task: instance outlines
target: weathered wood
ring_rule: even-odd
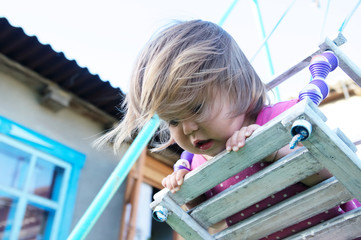
[[[125,195],[124,199],[122,215],[119,235],[118,240],[130,240],[134,239],[135,234],[138,206],[140,192],[141,184],[143,180],[143,175],[144,167],[146,156],[146,149],[144,149],[138,159],[136,163],[131,170],[128,176]],[[127,211],[127,207],[130,207],[130,212]]]
[[[266,89],[270,90],[274,88],[305,68],[308,67],[312,57],[322,53],[327,50],[331,50],[338,57],[339,63],[339,67],[353,80],[361,87],[361,69],[343,53],[339,46],[345,43],[347,41],[342,34],[339,34],[336,39],[332,40],[326,38],[324,42],[320,45],[318,50],[315,51],[295,65],[266,84]]]
[[[329,220],[321,224],[315,226],[297,234],[285,239],[286,240],[304,240],[308,239],[327,240],[338,240],[353,239],[356,237],[361,237],[361,208],[358,208]]]
[[[326,39],[324,43],[323,43],[319,46],[320,48],[313,52],[308,56],[292,67],[266,84],[266,87],[269,91],[282,83],[294,75],[302,70],[306,67],[309,66],[310,60],[311,62],[312,57],[320,54],[329,49],[331,43],[332,42],[334,46],[339,46],[345,43],[347,41],[346,40],[342,34],[339,34],[333,41]],[[327,42],[327,44],[326,41],[331,41],[331,42]]]
[[[161,184],[163,178],[167,176],[173,172],[173,168],[160,161],[159,161],[152,156],[147,154],[145,163],[144,176],[144,182],[156,188],[161,189],[164,187]]]
[[[338,128],[337,127],[334,131],[339,138],[354,152],[357,152],[357,148],[353,142]]]
[[[263,211],[214,235],[215,239],[229,240],[240,239],[258,239],[297,223],[310,217],[327,210],[341,203],[352,199],[352,196],[342,184],[338,182],[335,178],[331,178],[297,195]]]
[[[316,116],[321,120],[319,121],[325,122],[327,121],[327,117],[320,111],[316,104],[315,104],[308,98],[305,99],[297,103],[296,107],[292,108],[290,108],[295,110],[302,109],[302,112],[294,111],[290,110],[290,114],[286,114],[281,121],[281,122],[289,131],[295,119],[305,119],[305,114],[304,116],[305,110],[306,108],[313,112],[315,116]]]
[[[214,158],[193,171],[186,175],[185,180],[180,190],[174,194],[171,194],[168,190],[163,190],[155,195],[156,201],[162,195],[171,195],[171,198],[175,200],[179,205],[181,205],[197,197],[221,182],[238,173],[244,169],[257,162],[269,155],[273,152],[286,145],[290,141],[291,137],[290,135],[285,133],[286,130],[279,121],[273,124],[261,129],[263,133],[261,137],[256,131],[252,137],[247,140],[247,149],[246,151],[230,152],[231,153],[223,152]],[[264,151],[260,151],[260,146],[264,147]],[[240,159],[245,159],[248,161],[240,161]],[[218,170],[222,168],[222,172]]]
[[[162,203],[163,207],[168,208],[166,209],[171,209],[170,213],[166,222],[177,232],[183,237],[188,240],[214,240],[214,238],[201,226],[192,218],[178,205],[171,199],[167,196],[164,196]]]
[[[305,114],[313,126],[313,131],[308,140],[303,142],[303,144],[334,176],[345,185],[346,188],[359,200],[361,200],[361,161],[355,153],[335,133],[322,121],[318,118],[312,110],[306,108]]]
[[[171,213],[166,222],[170,225],[186,239],[257,239],[287,227],[355,197],[361,200],[361,162],[355,153],[355,147],[340,130],[333,131],[325,124],[326,118],[320,111],[314,103],[307,99],[300,102],[293,107],[260,128],[247,140],[246,147],[237,152],[228,153],[224,152],[192,172],[186,175],[185,182],[177,193],[173,194],[164,189],[155,195],[155,200],[151,205],[152,209],[159,204],[166,207]],[[302,142],[304,147],[294,152],[241,182],[233,186],[198,206],[188,213],[183,210],[180,206],[200,195],[221,182],[231,177],[289,143],[291,139],[290,128],[296,119],[304,119],[310,122],[313,127],[311,135],[307,140]],[[225,218],[306,177],[318,171],[325,166],[335,177],[265,210],[258,213],[212,236],[205,230],[211,225]],[[316,228],[322,236],[324,230]],[[347,232],[341,236],[349,236]],[[340,227],[345,227],[340,222]]]
[[[182,205],[197,197],[218,184],[264,158],[289,143],[292,137],[289,133],[292,122],[303,114],[306,107],[308,107],[309,101],[305,100],[300,102],[255,131],[250,138],[247,139],[246,143],[247,147],[237,152],[222,152],[211,160],[186,175],[185,180],[180,190],[174,194],[173,194],[165,188],[154,196],[155,201],[151,204],[151,208],[153,208],[161,202],[163,196],[170,196],[178,205]],[[325,119],[324,115],[318,110],[314,114],[320,114],[319,117]],[[239,160],[241,159],[246,159],[246,161]],[[218,170],[222,168],[222,172]]]
[[[243,181],[220,193],[197,207],[192,211],[191,216],[203,225],[208,227],[258,202],[275,193],[280,191],[288,186],[300,181],[309,176],[320,171],[323,167],[312,156],[305,148],[301,148],[269,166],[263,170],[251,176]],[[225,206],[232,206],[231,208],[223,207]]]
[[[307,57],[305,58],[295,65],[287,70],[287,71],[281,74],[266,84],[266,89],[269,90],[270,90],[276,87],[302,70],[309,65],[310,61],[311,60],[313,56],[320,54],[324,51],[319,49],[318,49]]]
[[[325,44],[329,49],[333,51],[336,56],[338,57],[339,63],[339,67],[353,80],[361,87],[361,69],[348,58],[333,41],[327,38],[326,37]]]

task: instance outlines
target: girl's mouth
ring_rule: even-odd
[[[194,145],[201,150],[205,150],[203,151],[207,150],[213,146],[213,140],[209,139],[210,140],[206,140],[196,141]]]

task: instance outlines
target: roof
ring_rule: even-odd
[[[36,36],[29,36],[24,32],[22,28],[12,26],[6,18],[0,18],[0,53],[12,60],[28,68],[56,84],[61,88],[72,93],[87,102],[93,105],[116,119],[121,119],[123,114],[119,106],[123,102],[125,95],[120,88],[111,86],[110,81],[103,81],[97,74],[93,74],[85,67],[80,67],[75,60],[70,60],[66,58],[63,52],[57,52],[48,44],[41,44]]]
[[[124,102],[125,95],[120,88],[112,86],[109,81],[103,81],[97,74],[93,74],[85,67],[80,67],[75,60],[70,60],[66,58],[63,52],[57,52],[48,44],[42,44],[36,36],[28,36],[22,28],[12,26],[6,18],[0,18],[0,54],[4,55],[8,58],[28,68],[57,85],[61,88],[70,92],[81,99],[87,102],[118,120],[123,118],[124,112],[120,105]],[[174,144],[167,148],[173,152],[180,153],[182,150],[178,145]]]

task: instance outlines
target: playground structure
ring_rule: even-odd
[[[222,153],[202,166],[187,174],[184,182],[180,190],[173,194],[165,188],[157,193],[151,206],[154,210],[154,217],[160,221],[165,221],[176,231],[186,239],[258,239],[350,200],[354,198],[361,200],[361,161],[355,153],[357,147],[338,129],[333,131],[325,124],[326,118],[318,109],[312,98],[306,97],[296,105],[257,130],[247,141],[246,147],[238,152]],[[315,173],[326,167],[332,173],[334,177],[315,186],[306,191],[256,214],[222,231],[212,235],[207,230],[210,226],[218,222]],[[290,154],[259,172],[242,181],[203,203],[188,211],[183,210],[182,206],[205,192],[284,146],[292,142],[295,126],[300,126],[307,130],[307,135],[303,139],[303,147]],[[319,239],[350,239],[361,236],[361,209],[356,209],[342,215],[294,235],[289,239],[307,239],[315,236]],[[340,68],[361,87],[361,71],[338,47],[347,41],[341,33],[333,41],[327,38],[319,47],[319,49],[266,85],[269,90],[275,87],[310,64],[312,57],[330,50],[337,56]]]
[[[307,98],[259,130],[247,143],[247,150],[242,151],[245,156],[239,156],[235,153],[221,154],[207,164],[187,175],[186,180],[180,191],[173,195],[167,190],[163,190],[155,195],[155,200],[151,205],[152,209],[161,208],[161,212],[155,210],[154,215],[164,217],[168,224],[187,239],[234,239],[233,234],[241,234],[243,238],[249,237],[252,232],[242,233],[242,226],[230,228],[213,236],[208,233],[207,229],[214,220],[207,220],[202,223],[202,215],[207,212],[207,204],[211,204],[210,213],[216,208],[220,208],[221,214],[215,215],[215,219],[223,219],[232,209],[224,210],[222,203],[215,198],[187,212],[183,210],[181,206],[219,183],[222,179],[226,179],[250,165],[250,160],[245,164],[237,158],[249,156],[257,152],[252,158],[251,162],[257,162],[283,144],[286,145],[290,143],[293,137],[290,133],[293,121],[306,120],[314,130],[304,143],[305,148],[296,152],[304,157],[299,157],[294,154],[287,158],[294,158],[287,169],[298,161],[311,161],[309,175],[326,166],[334,174],[335,178],[328,190],[340,185],[346,197],[339,199],[341,203],[352,198],[350,194],[360,200],[360,181],[355,179],[361,177],[360,172],[361,164],[354,152],[356,150],[353,144],[338,130],[334,133],[323,122],[327,120],[314,103]],[[159,124],[159,118],[155,115],[139,134],[134,142],[95,198],[69,236],[67,240],[85,238],[127,175]],[[361,87],[361,71],[338,47],[347,41],[341,33],[360,4],[360,0],[350,14],[346,17],[339,30],[339,35],[333,41],[327,38],[323,44],[314,52],[284,73],[280,75],[266,85],[269,91],[274,88],[277,96],[277,86],[309,65],[312,57],[328,50],[332,51],[338,58],[340,68]],[[337,219],[329,224],[337,224],[336,233],[350,232],[350,234],[361,235],[351,229],[356,225],[360,224],[359,210],[347,215],[341,216],[346,218]],[[264,39],[263,43],[252,60],[259,52],[261,48],[266,47],[271,73],[274,75],[271,58],[269,54],[267,41],[276,29],[295,1],[293,0],[267,37],[264,32],[262,18],[259,10],[258,1],[252,0],[256,6],[260,25]],[[215,181],[205,186],[198,181],[203,180],[195,176],[196,172],[205,177],[210,175],[217,166],[226,166],[233,171],[227,171],[225,175],[212,177]],[[309,216],[314,209],[320,209],[317,205],[307,204],[304,209],[300,205],[296,215],[289,217],[296,219],[304,213]],[[356,169],[353,175],[347,175],[347,169],[343,168],[338,169],[337,161],[338,157],[347,158],[348,166]],[[257,174],[263,178],[263,174],[273,174],[272,169],[280,164],[279,171],[288,165],[285,159]],[[281,216],[270,213],[268,222],[271,227],[260,234],[264,234],[278,223],[274,221],[274,217]],[[219,24],[221,26],[239,0],[234,0]],[[326,232],[325,239],[329,239],[327,229],[316,229],[310,236]],[[258,215],[250,218],[260,222],[268,218]],[[252,184],[249,179],[239,188],[251,188]],[[287,174],[278,181],[284,181],[281,186],[287,186]],[[322,145],[330,145],[331,155],[323,155],[329,148]],[[313,147],[306,144],[313,143],[313,139],[321,140]],[[337,203],[325,201],[324,206],[337,205]],[[248,204],[237,203],[239,210]],[[229,206],[233,206],[228,203],[228,194],[223,197]],[[266,142],[261,139],[267,137],[273,140]],[[300,160],[308,156],[313,160]],[[335,158],[331,161],[323,160],[329,157]],[[246,224],[244,229],[253,229]],[[308,206],[313,206],[312,210],[306,210]],[[316,149],[311,157],[311,149]],[[267,192],[258,198],[266,197]],[[304,171],[301,165],[299,172]],[[332,195],[325,199],[333,199]],[[261,182],[255,181],[254,186]],[[288,222],[286,217],[283,224]],[[270,208],[277,212],[277,208]],[[300,237],[307,238],[307,234]],[[253,239],[258,235],[251,235]],[[351,219],[351,225],[347,219]],[[324,186],[328,186],[326,181]]]
[[[247,142],[247,147],[238,153],[223,153],[198,169],[187,175],[181,190],[174,194],[165,189],[155,195],[151,208],[161,207],[163,212],[167,211],[163,218],[170,226],[187,239],[234,239],[239,236],[252,239],[273,232],[282,227],[297,220],[305,219],[314,213],[354,198],[361,199],[361,162],[355,153],[356,148],[344,135],[339,129],[335,132],[331,131],[325,123],[326,119],[314,103],[306,98],[295,106],[259,129]],[[123,158],[103,186],[67,239],[85,239],[87,235],[127,175],[133,165],[150,139],[159,125],[159,118],[155,115],[139,134]],[[230,191],[226,191],[200,205],[188,212],[184,211],[181,206],[219,183],[278,149],[290,143],[292,138],[290,131],[294,120],[306,120],[313,126],[312,135],[302,144],[306,147],[299,150],[235,186]],[[268,193],[279,190],[291,184],[290,179],[300,180],[307,176],[315,173],[324,167],[328,168],[335,177],[320,184],[298,196],[256,215],[213,236],[208,233],[207,228],[218,220],[224,219],[228,215],[251,204],[247,199],[258,200],[267,197]],[[328,50],[332,51],[338,58],[339,66],[357,85],[361,87],[361,71],[338,47],[347,41],[341,33],[333,41],[327,38],[320,48],[266,85],[269,91],[310,64],[312,57]],[[355,227],[361,225],[361,209],[357,209],[295,236],[291,239],[306,239],[316,235],[318,239],[329,239],[331,233],[333,239],[344,239],[353,236],[361,236],[360,228]],[[266,188],[254,195],[249,189],[256,189],[258,185],[273,179],[272,175],[276,176],[280,184],[277,188]],[[212,175],[220,166],[229,170],[216,176]],[[234,196],[248,196],[237,202]],[[321,199],[316,206],[312,200],[316,198]],[[247,158],[245,162],[240,161],[238,157]],[[203,178],[208,178],[205,185]]]

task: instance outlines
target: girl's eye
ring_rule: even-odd
[[[174,120],[170,120],[169,123],[170,126],[174,126],[174,127],[178,125],[180,123],[178,121]]]

